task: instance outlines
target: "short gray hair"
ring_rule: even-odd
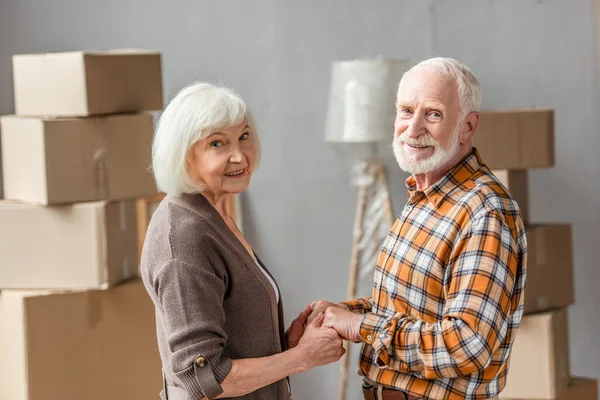
[[[186,160],[189,150],[197,141],[205,138],[218,129],[234,126],[246,120],[254,131],[254,125],[246,104],[235,92],[227,88],[203,82],[198,82],[189,85],[181,90],[170,102],[160,117],[154,138],[152,149],[152,167],[155,179],[159,190],[168,194],[197,193],[201,188],[191,180],[186,169]],[[258,135],[254,132],[256,147],[256,166],[260,160],[260,144],[258,140]]]
[[[482,99],[480,84],[473,72],[467,66],[452,58],[437,57],[425,60],[414,66],[409,71],[422,67],[429,67],[441,73],[446,77],[455,81],[457,85],[460,104],[460,108],[459,121],[461,121],[471,112],[479,111],[481,107]]]

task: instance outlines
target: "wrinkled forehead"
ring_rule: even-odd
[[[430,67],[422,67],[411,71],[405,74],[399,84],[397,98],[398,96],[398,103],[415,103],[436,102],[441,103],[449,107],[454,105],[458,105],[459,100],[458,87],[454,79],[450,78]]]

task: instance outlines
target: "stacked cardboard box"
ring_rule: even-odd
[[[160,362],[156,346],[153,306],[138,277],[136,198],[157,194],[149,168],[154,119],[148,111],[162,108],[161,56],[158,52],[128,51],[82,52],[13,56],[15,115],[0,118],[4,192],[5,200],[0,202],[0,370],[0,400],[145,399],[157,396],[161,386]]]
[[[528,247],[527,278],[525,296],[524,316],[513,346],[506,387],[499,397],[505,399],[597,399],[596,381],[570,377],[568,330],[566,307],[574,303],[574,288],[571,226],[566,224],[531,224],[529,217],[528,178],[527,170],[534,168],[551,168],[554,163],[554,144],[553,112],[549,110],[513,110],[509,111],[486,111],[481,113],[480,125],[474,142],[485,162],[518,202],[526,225]]]

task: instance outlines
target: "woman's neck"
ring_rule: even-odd
[[[230,219],[230,213],[229,206],[232,194],[226,193],[222,194],[208,193],[201,193],[208,201],[219,213],[226,222]]]

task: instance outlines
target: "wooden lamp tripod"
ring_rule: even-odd
[[[395,100],[398,84],[404,72],[408,70],[409,64],[404,60],[394,60],[374,59],[333,62],[326,128],[326,142],[349,144],[355,148],[359,147],[377,149],[377,143],[385,139],[391,140],[393,131],[392,127],[396,112]],[[350,266],[348,293],[348,298],[355,298],[357,294],[358,271],[368,272],[375,267],[376,255],[380,249],[393,222],[393,213],[383,165],[372,157],[363,157],[355,166],[355,184],[358,188]],[[341,363],[338,400],[346,400],[349,359],[349,345],[345,343],[346,353]]]

